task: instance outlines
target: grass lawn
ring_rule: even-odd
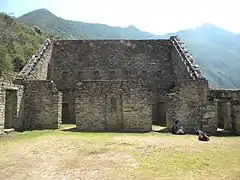
[[[140,134],[116,133],[85,133],[65,131],[61,130],[51,130],[35,131],[20,133],[13,133],[7,136],[0,138],[0,180],[37,179],[80,179],[89,180],[96,179],[101,180],[106,179],[113,180],[124,179],[128,180],[133,179],[172,179],[176,180],[180,179],[207,180],[212,179],[216,180],[223,179],[240,179],[240,137],[211,137],[211,142],[201,142],[197,140],[197,136],[190,135],[176,136],[166,133],[156,133],[156,132]]]

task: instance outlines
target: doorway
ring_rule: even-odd
[[[233,109],[232,105],[230,101],[220,101],[220,99],[217,103],[217,120],[218,118],[217,125],[218,131],[234,131],[234,123],[235,121],[234,117]]]
[[[217,127],[221,129],[224,129],[224,121],[225,117],[223,117],[227,115],[225,115],[226,111],[225,113],[226,110],[224,106],[224,103],[222,102],[218,102],[217,107],[218,116]]]
[[[153,104],[152,109],[152,123],[153,125],[166,126],[167,122],[166,124],[166,114],[167,110],[166,106],[166,102],[155,102],[157,103]]]
[[[17,116],[17,90],[11,90],[7,89],[6,91],[5,104],[5,114],[4,129],[10,129],[14,127],[14,121],[16,120]]]
[[[70,114],[69,107],[69,103],[62,103],[62,124],[71,124]]]

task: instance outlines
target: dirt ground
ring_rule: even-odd
[[[0,175],[0,179],[75,179],[85,177],[82,179],[102,179],[106,177],[113,177],[115,176],[120,178],[127,175],[124,169],[130,167],[134,168],[137,167],[137,163],[129,154],[122,152],[109,152],[107,147],[98,148],[95,146],[83,141],[78,141],[71,139],[60,137],[49,137],[47,138],[22,144],[21,147],[15,149],[9,152],[7,152],[1,155]]]
[[[49,131],[38,134],[37,132],[28,132],[20,136],[17,134],[12,137],[0,139],[0,175],[0,180],[16,180],[63,179],[67,179],[71,180],[78,179],[88,179],[92,180],[97,179],[105,180],[132,179],[216,179],[240,179],[240,154],[235,154],[240,147],[240,138],[222,138],[212,137],[210,143],[204,143],[197,141],[195,137],[190,136],[174,137],[169,134],[162,135],[158,133],[140,134],[88,133],[84,133],[56,131]],[[224,166],[218,170],[201,168],[202,164],[210,163],[209,166],[215,166],[214,159],[219,157],[226,158],[226,161],[221,160],[218,168]],[[174,174],[170,173],[171,169],[179,170],[179,176],[174,178]],[[197,158],[203,156],[206,162],[198,162]],[[194,159],[189,159],[189,155],[194,155]],[[227,160],[230,167],[225,167]],[[216,151],[215,158],[212,153]],[[232,160],[230,157],[232,156],[236,157]],[[187,166],[187,158],[190,162]],[[204,176],[209,172],[209,176]],[[205,155],[208,150],[208,155]],[[201,153],[206,153],[202,156]],[[174,159],[171,155],[175,156]]]

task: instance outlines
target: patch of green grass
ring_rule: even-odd
[[[15,134],[15,132],[8,135],[3,135],[5,136],[0,137],[0,152],[2,151],[6,151],[9,149],[7,148],[14,147],[16,144],[17,146],[21,143],[22,143],[37,139],[37,138],[44,137],[48,135],[55,134],[53,133],[57,131],[55,130],[46,130],[40,131],[37,130],[33,131],[26,131],[21,133],[17,132]]]
[[[177,179],[221,179],[224,177],[228,179],[240,179],[240,158],[239,149],[240,145],[238,140],[238,144],[234,145],[230,145],[227,147],[216,146],[216,144],[211,142],[207,144],[199,144],[199,151],[197,150],[192,151],[190,145],[189,149],[179,150],[175,147],[162,148],[161,146],[151,146],[146,148],[140,152],[138,151],[132,151],[132,153],[138,160],[140,164],[138,171],[146,175],[150,179],[163,179],[167,177]],[[235,137],[227,139],[234,140]],[[177,138],[176,139],[176,146],[177,144]],[[183,138],[185,137],[177,136]],[[191,143],[189,140],[189,144]]]
[[[167,151],[163,152],[159,150],[155,149],[148,153],[144,153],[136,154],[135,155],[141,163],[140,171],[144,172],[150,176],[155,177],[161,177],[162,175],[170,177],[178,176],[174,179],[181,179],[187,176],[190,176],[195,179],[201,179],[204,174],[208,174],[214,172],[217,174],[227,174],[233,177],[237,178],[240,174],[239,169],[237,173],[234,169],[235,168],[239,167],[240,160],[239,156],[239,152],[237,149],[230,152],[216,150],[216,152],[191,153],[187,152],[182,153],[173,151],[170,149]]]

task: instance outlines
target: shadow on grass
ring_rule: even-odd
[[[216,135],[212,135],[214,136],[221,137],[235,137],[240,136],[240,133],[238,133],[231,131],[227,131],[223,130],[225,131],[217,131]]]
[[[141,134],[145,134],[153,132],[156,133],[171,134],[170,130],[166,127],[161,127],[153,128],[152,131],[148,132],[137,132],[119,131],[111,131],[107,130],[103,131],[83,130],[78,130],[75,125],[74,127],[72,126],[69,127],[65,126],[66,127],[62,126],[65,128],[60,128],[61,131],[68,132],[73,132],[90,133],[117,133],[121,134],[122,133]],[[215,134],[208,134],[208,136],[223,137],[230,137],[239,136],[239,134],[237,134],[231,131],[219,131]],[[190,132],[186,132],[186,134],[191,135],[198,135],[197,130],[196,132],[192,131]]]
[[[109,131],[111,130],[102,131],[86,130],[79,130],[75,127],[71,128],[68,128],[62,129],[62,131],[67,132],[73,132],[88,133],[121,133],[119,134],[123,133],[136,134],[142,133],[140,134],[150,133],[148,132],[137,132],[121,131]]]

